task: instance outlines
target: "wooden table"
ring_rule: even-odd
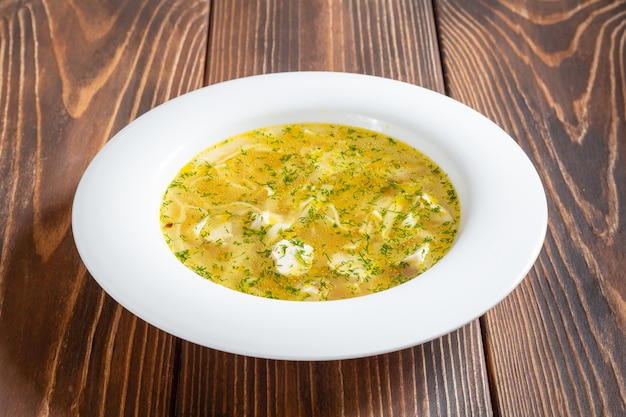
[[[194,416],[626,416],[626,188],[626,1],[576,1],[341,0],[180,0],[32,1],[0,0],[0,416],[115,416],[119,415]],[[549,226],[541,256],[521,285],[489,313],[451,334],[413,348],[369,358],[323,362],[288,362],[244,357],[200,347],[162,332],[129,313],[99,287],[80,260],[72,238],[71,206],[76,186],[88,163],[111,136],[136,117],[167,100],[205,85],[254,74],[302,70],[329,70],[372,74],[414,83],[448,95],[480,111],[507,131],[529,155],[544,182],[549,204]]]

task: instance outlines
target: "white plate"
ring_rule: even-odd
[[[343,73],[303,72],[256,76],[216,84],[173,99],[138,118],[112,138],[89,165],[77,189],[73,207],[73,230],[77,248],[90,273],[113,298],[142,319],[176,336],[204,346],[233,353],[275,359],[300,360],[327,360],[367,356],[414,346],[453,331],[481,315],[508,295],[530,270],[542,247],[547,225],[547,207],[544,191],[536,170],[519,146],[503,131],[480,114],[447,97],[413,85],[376,77]],[[380,131],[402,140],[425,152],[448,173],[457,190],[461,204],[461,221],[457,240],[448,254],[430,270],[407,283],[380,293],[346,300],[322,302],[297,302],[265,299],[230,290],[202,278],[183,266],[168,249],[160,230],[159,217],[160,201],[167,185],[182,166],[203,149],[234,134],[269,125],[306,121],[341,123]]]

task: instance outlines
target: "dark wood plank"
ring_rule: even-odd
[[[491,415],[486,377],[478,326],[475,322],[447,336],[414,348],[372,357],[339,361],[313,362],[299,362],[258,359],[215,351],[183,342],[180,388],[178,398],[180,405],[179,415],[234,416],[244,415],[249,416],[406,416]]]
[[[378,0],[366,2],[347,0],[331,2],[299,0],[295,1],[275,0],[265,2],[237,0],[232,2],[214,1],[206,80],[207,84],[245,76],[272,72],[317,70],[364,73],[410,82],[443,92],[443,83],[436,36],[430,3],[426,1],[402,1],[389,3]]]
[[[515,3],[483,0],[478,2],[436,1],[444,67],[449,94],[484,113],[502,126],[516,139],[533,160],[544,182],[549,201],[550,224],[544,250],[529,276],[513,294],[485,317],[485,338],[498,414],[510,416],[610,416],[626,416],[626,283],[624,277],[626,238],[625,234],[626,134],[626,2],[612,1],[575,2],[569,1]]]
[[[208,1],[183,1],[130,1],[78,2],[5,1],[0,4],[0,320],[0,415],[12,416],[43,415],[170,415],[173,398],[174,365],[177,357],[177,340],[136,318],[107,296],[89,275],[78,256],[71,234],[71,206],[75,187],[91,158],[117,130],[140,114],[167,99],[202,85],[208,21]]]
[[[178,398],[178,415],[237,416],[363,416],[492,415],[479,323],[475,321],[460,330],[433,342],[399,352],[368,358],[343,361],[315,362],[292,362],[257,359],[218,352],[187,343],[182,344],[181,371]],[[427,1],[368,2],[348,1],[229,1],[213,1],[206,80],[208,84],[244,76],[270,72],[308,70],[348,71],[379,75],[411,82],[441,91],[443,86],[431,6]]]

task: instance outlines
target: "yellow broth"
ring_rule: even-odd
[[[457,194],[447,175],[428,157],[401,141],[373,131],[349,126],[314,123],[285,125],[255,130],[228,139],[203,151],[181,169],[165,191],[160,212],[163,235],[172,251],[184,265],[203,277],[232,289],[259,296],[289,300],[330,300],[360,296],[388,289],[414,278],[432,266],[449,250],[456,234],[460,216]]]

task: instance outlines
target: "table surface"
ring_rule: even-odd
[[[626,281],[625,277],[626,131],[626,1],[579,1],[339,0],[172,0],[43,1],[1,0],[0,11],[0,416],[109,416],[126,415],[185,416],[626,416]],[[118,130],[156,105],[204,85],[255,74],[304,70],[326,70],[372,74],[416,84],[445,94],[481,112],[508,132],[532,159],[545,186],[549,208],[548,232],[540,257],[519,287],[481,318],[432,342],[389,354],[341,361],[297,362],[259,359],[220,352],[178,339],[138,319],[109,297],[90,276],[73,245],[70,208],[78,181],[91,159]]]

